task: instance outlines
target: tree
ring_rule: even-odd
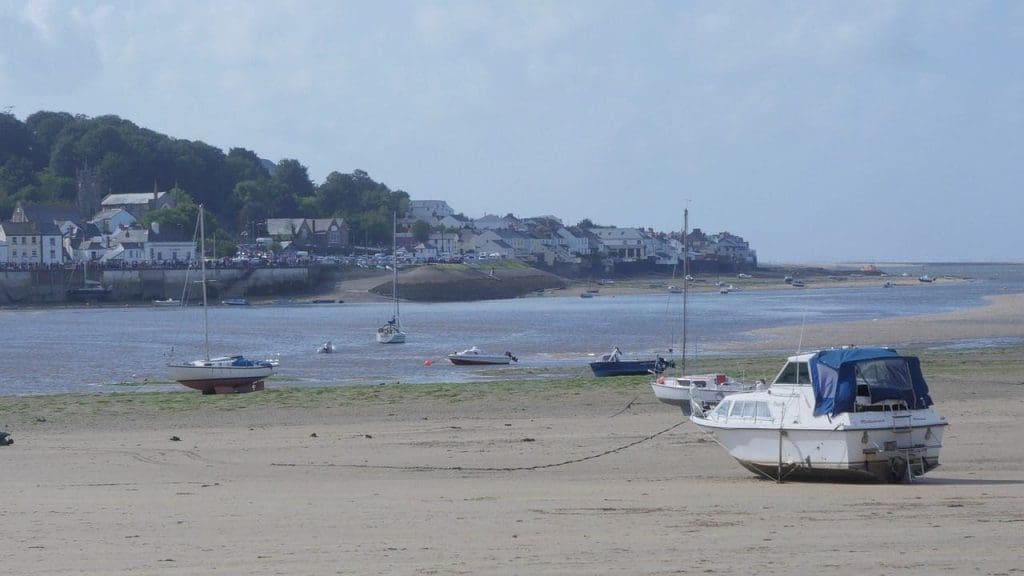
[[[587,218],[582,219],[576,226],[581,229],[588,230],[596,227],[592,221]]]
[[[226,168],[232,179],[236,183],[248,180],[266,180],[270,178],[270,174],[256,153],[246,149],[237,147],[230,149],[226,159]]]
[[[411,230],[413,237],[416,241],[422,243],[428,241],[431,231],[431,226],[422,220],[418,220],[412,224]]]
[[[0,114],[0,166],[6,165],[9,160],[16,158],[30,159],[31,155],[30,139],[27,127],[12,114],[5,112]]]
[[[288,193],[297,198],[301,198],[314,196],[315,192],[315,187],[308,174],[307,168],[301,164],[298,160],[290,159],[283,159],[278,164],[273,176],[273,180],[283,185]]]

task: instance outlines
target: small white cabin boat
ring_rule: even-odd
[[[868,347],[843,347],[790,357],[768,389],[727,396],[710,412],[693,403],[691,421],[710,434],[745,468],[776,480],[795,479],[882,481],[909,481],[937,467],[947,420],[936,412],[917,358],[899,355],[890,348]]]
[[[448,355],[447,357],[450,362],[455,365],[502,365],[519,361],[511,352],[507,351],[503,354],[487,354],[474,346],[468,349]]]
[[[712,374],[692,375],[667,378],[663,376],[652,382],[651,386],[656,398],[662,402],[679,407],[685,416],[689,416],[692,411],[692,404],[695,403],[704,411],[712,409],[728,395],[755,390],[757,384],[740,383],[725,374],[717,373]],[[759,384],[763,387],[763,382]]]

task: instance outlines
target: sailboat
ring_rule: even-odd
[[[397,214],[395,214],[393,219],[392,280],[392,297],[393,313],[391,319],[386,323],[377,329],[376,339],[378,343],[389,344],[394,344],[405,343],[406,339],[406,334],[401,328],[399,311],[399,302],[397,290]]]
[[[688,237],[688,210],[684,210],[683,247],[684,256],[683,263],[683,315],[681,353],[681,376],[673,378],[659,377],[651,383],[652,390],[657,398],[662,402],[679,407],[685,416],[690,416],[694,404],[709,410],[727,395],[755,389],[755,385],[740,383],[723,373],[715,373],[692,375],[686,375],[686,352],[688,316],[687,312],[688,290],[690,279],[688,267],[689,256]]]
[[[240,355],[216,357],[211,358],[209,342],[209,324],[206,280],[204,208],[200,204],[198,220],[201,251],[199,255],[200,262],[203,312],[204,354],[203,359],[168,364],[170,378],[185,386],[201,391],[205,394],[249,392],[263,389],[263,380],[273,374],[277,364],[275,360],[253,360]]]
[[[87,302],[100,301],[108,299],[112,291],[109,286],[104,286],[99,280],[90,280],[88,277],[88,258],[82,261],[83,267],[83,286],[68,289],[66,293],[69,299]]]

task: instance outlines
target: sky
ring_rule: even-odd
[[[361,171],[416,200],[442,200],[470,218],[487,214],[554,215],[570,226],[585,218],[597,224],[679,231],[687,208],[691,228],[742,235],[764,262],[1024,261],[1024,2],[780,1],[387,1],[148,0],[144,2],[0,1],[0,107],[22,120],[41,109],[93,116],[112,114],[172,137],[252,150],[268,160],[297,159],[318,185],[329,173]]]

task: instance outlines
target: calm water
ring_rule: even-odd
[[[537,367],[565,374],[588,374],[587,361],[617,345],[628,354],[665,353],[679,343],[681,328],[681,295],[660,294],[580,299],[572,291],[562,297],[442,304],[403,304],[403,324],[411,336],[405,345],[384,346],[373,341],[376,328],[387,317],[389,304],[368,304],[222,307],[211,308],[211,352],[215,355],[242,353],[255,357],[278,356],[282,367],[268,386],[310,386],[379,383],[418,383],[480,380]],[[44,394],[66,392],[185,390],[166,380],[166,362],[201,357],[201,308],[106,307],[102,308],[0,309],[0,328],[7,339],[0,361],[0,395]],[[743,332],[755,328],[877,318],[949,311],[982,304],[984,295],[1024,292],[1024,265],[882,266],[891,273],[967,276],[971,282],[904,287],[812,290],[742,291],[726,295],[707,293],[689,295],[689,352],[714,351],[719,344],[744,340]],[[474,345],[491,352],[512,351],[520,360],[517,365],[489,369],[450,366],[443,355]],[[318,344],[330,338],[338,349],[336,354],[315,354]]]

